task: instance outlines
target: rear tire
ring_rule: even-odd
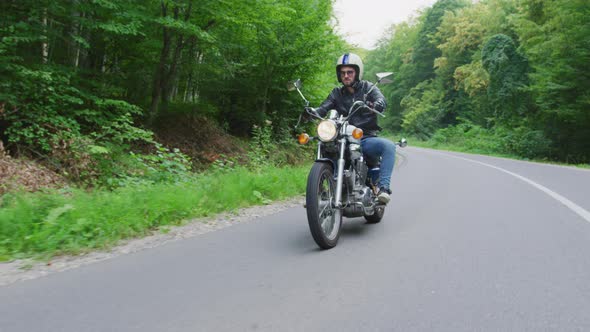
[[[336,184],[334,180],[333,170],[330,164],[322,162],[315,162],[310,171],[307,182],[306,199],[307,214],[308,222],[312,236],[319,247],[323,249],[330,249],[336,246],[340,235],[342,219],[342,210],[335,207],[335,194]]]

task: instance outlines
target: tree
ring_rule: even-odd
[[[536,103],[542,114],[539,120],[544,127],[546,135],[556,141],[555,152],[561,159],[582,162],[590,160],[590,93],[588,89],[590,85],[590,15],[590,7],[586,0],[561,0],[549,1],[528,0],[523,2],[523,13],[517,17],[519,35],[523,51],[530,60],[533,70],[529,75],[531,80],[530,89]]]
[[[100,153],[119,151],[123,157],[129,150],[134,139],[149,139],[150,133],[140,127],[158,128],[158,117],[206,116],[216,120],[232,133],[248,136],[254,125],[273,120],[276,131],[297,118],[292,99],[284,89],[284,82],[297,77],[308,81],[315,98],[334,81],[332,65],[337,50],[342,51],[344,43],[331,29],[332,4],[330,0],[263,1],[165,0],[57,0],[53,1],[7,0],[0,2],[3,19],[0,23],[0,106],[0,133],[13,154],[19,151],[47,160],[52,158],[57,166],[70,160],[87,161],[92,159],[89,151]]]
[[[529,69],[527,59],[517,52],[515,44],[511,38],[501,33],[490,38],[484,46],[482,53],[482,64],[484,69],[489,73],[490,81],[488,88],[488,95],[497,118],[504,121],[511,118],[524,116],[527,108],[525,88],[528,84],[527,74]]]
[[[401,105],[401,101],[409,92],[413,86],[412,67],[412,53],[420,27],[417,23],[413,22],[407,23],[406,22],[396,25],[392,25],[386,33],[384,38],[379,41],[378,48],[370,53],[365,60],[366,73],[367,77],[372,77],[378,72],[390,71],[394,73],[393,79],[394,83],[380,87],[388,103],[387,113],[391,115],[381,121],[383,127],[395,131],[400,131],[402,128],[402,114],[404,110]]]
[[[470,2],[463,0],[438,0],[432,7],[427,9],[421,19],[422,19],[421,26],[414,49],[412,53],[412,62],[414,66],[414,82],[418,83],[435,77],[434,66],[435,59],[441,56],[441,52],[438,48],[434,37],[440,26],[446,13],[455,11],[468,5]]]

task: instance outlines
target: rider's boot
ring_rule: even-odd
[[[378,193],[377,194],[377,198],[378,202],[384,204],[388,204],[390,200],[390,196],[391,192],[389,189],[384,188],[380,188]]]

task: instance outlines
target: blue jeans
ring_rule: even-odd
[[[389,140],[377,137],[366,137],[361,140],[361,148],[368,161],[369,165],[378,163],[381,157],[380,172],[380,179],[377,187],[381,188],[390,189],[390,181],[395,162],[396,149],[396,145]]]

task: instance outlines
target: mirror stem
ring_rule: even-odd
[[[309,106],[309,102],[304,96],[298,87],[297,90],[304,101],[305,102],[305,106],[307,107]]]

